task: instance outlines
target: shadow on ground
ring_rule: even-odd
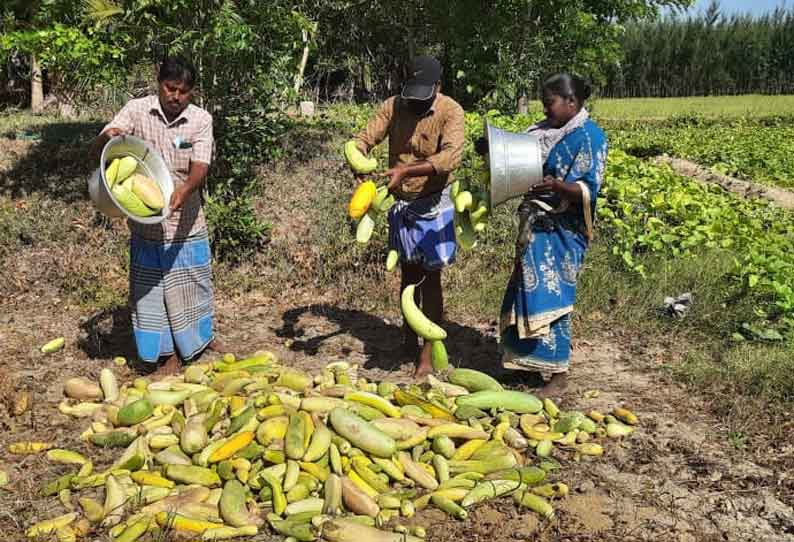
[[[102,310],[83,320],[80,325],[81,337],[78,343],[79,348],[91,359],[105,359],[117,356],[123,356],[130,361],[138,358],[132,329],[131,316],[129,307],[120,305]]]
[[[338,337],[348,335],[358,339],[363,345],[363,353],[367,359],[364,365],[366,369],[396,370],[409,360],[404,358],[401,344],[403,335],[401,327],[387,322],[375,315],[361,310],[347,309],[328,304],[315,304],[293,308],[282,313],[282,326],[274,331],[277,336],[293,340],[289,349],[310,356],[319,356],[322,346]],[[506,373],[501,366],[496,337],[471,327],[448,321],[444,326],[449,336],[445,341],[451,365],[470,368],[495,375],[507,380],[511,385],[536,386],[538,382],[533,375],[513,372]],[[318,317],[336,325],[336,330],[315,335],[310,327],[300,322],[303,316]],[[339,352],[343,355],[351,354],[352,348],[344,345]]]
[[[17,198],[24,197],[33,192],[42,192],[53,198],[71,202],[87,198],[87,178],[97,165],[89,163],[87,154],[90,142],[99,132],[104,125],[97,122],[68,122],[64,121],[44,125],[28,130],[0,133],[0,136],[10,140],[27,141],[33,143],[16,160],[9,158],[12,162],[4,171],[0,172],[0,190],[11,197]]]

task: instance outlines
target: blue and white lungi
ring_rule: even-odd
[[[207,233],[198,234],[173,242],[149,241],[133,234],[131,241],[130,296],[134,334],[139,357],[146,362],[157,362],[160,357],[177,353],[182,360],[190,360],[203,351],[214,338],[213,330],[214,314],[210,248]]]

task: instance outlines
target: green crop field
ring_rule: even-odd
[[[674,116],[696,115],[710,117],[724,117],[731,118],[747,116],[759,117],[794,114],[794,96],[790,95],[771,96],[763,95],[671,98],[653,98],[597,99],[594,103],[594,112],[599,117],[624,120],[668,118]]]

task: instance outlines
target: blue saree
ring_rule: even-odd
[[[606,136],[596,123],[586,117],[578,127],[564,135],[547,152],[543,170],[544,176],[552,176],[567,183],[579,183],[585,204],[582,208],[563,202],[555,195],[533,199],[526,198],[519,209],[521,224],[516,249],[515,266],[503,299],[500,321],[502,361],[505,368],[536,371],[546,376],[567,371],[571,352],[570,316],[575,302],[577,277],[592,235],[597,196],[603,181],[608,149]]]

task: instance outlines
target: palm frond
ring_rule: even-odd
[[[83,9],[86,17],[97,22],[103,22],[113,17],[124,13],[124,9],[112,0],[83,0]]]

